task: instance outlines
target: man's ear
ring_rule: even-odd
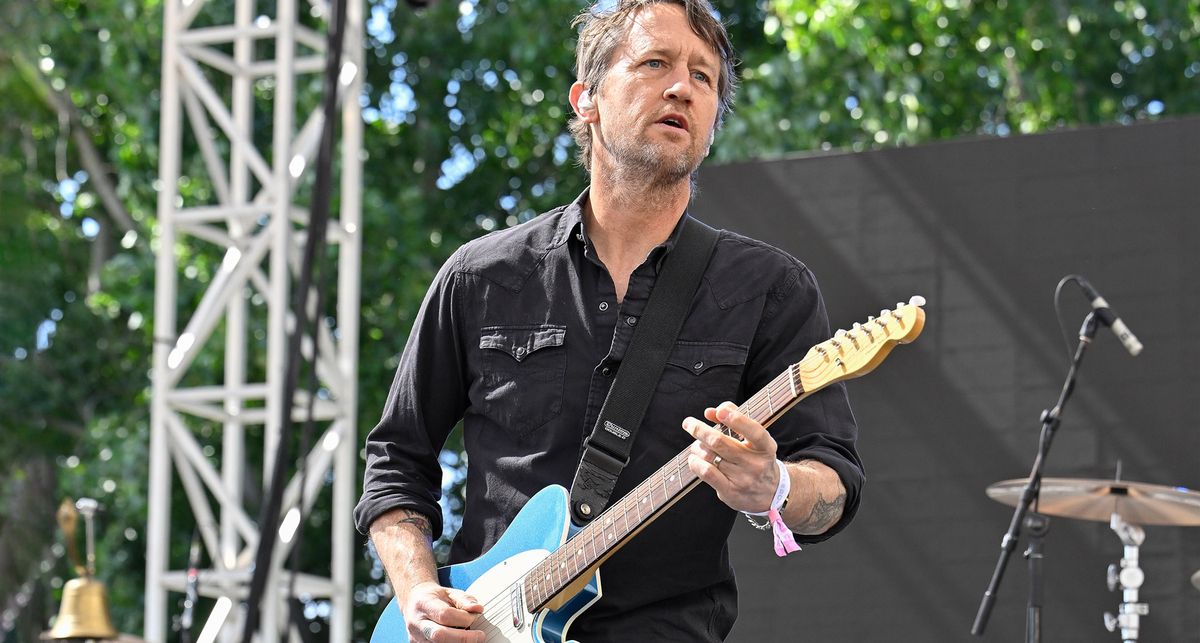
[[[597,118],[597,114],[593,98],[590,91],[582,81],[577,81],[572,84],[569,93],[569,100],[576,114],[580,120],[586,123],[596,122]]]

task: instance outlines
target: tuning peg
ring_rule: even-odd
[[[896,307],[896,309],[902,308],[905,305],[904,302],[897,302]]]
[[[926,299],[919,295],[915,295],[910,298],[909,303],[911,305],[920,307],[926,305]]]

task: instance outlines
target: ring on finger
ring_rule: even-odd
[[[719,466],[723,460],[721,456],[718,455],[713,457],[712,463],[714,467],[719,469]]]
[[[432,640],[434,630],[432,621],[427,619],[422,621],[419,628],[423,636],[427,639]]]

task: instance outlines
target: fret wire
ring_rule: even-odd
[[[631,495],[634,496],[634,508],[637,513],[637,522],[641,522],[643,519],[641,512],[641,503],[637,497],[637,488],[635,488]]]
[[[524,589],[527,600],[539,605],[549,600],[555,591],[561,590],[569,579],[578,577],[589,565],[601,559],[616,543],[630,534],[639,526],[652,517],[695,480],[687,465],[689,451],[685,450],[637,486],[619,502],[611,507],[561,548],[551,554],[527,574]],[[766,423],[774,417],[780,409],[788,407],[804,390],[798,385],[803,362],[791,365],[743,404],[739,411],[761,423]],[[718,425],[727,435],[735,435],[727,426]],[[630,504],[636,512],[632,524],[630,518]],[[548,578],[558,584],[555,588],[549,585]],[[655,495],[661,486],[662,500]],[[573,560],[568,571],[565,559]],[[786,403],[777,403],[781,399],[786,399]]]

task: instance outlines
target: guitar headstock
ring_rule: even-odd
[[[850,330],[838,330],[834,337],[812,347],[798,366],[801,384],[804,391],[811,393],[832,383],[862,376],[870,372],[883,361],[894,346],[913,342],[923,329],[925,320],[925,299],[920,296],[913,296],[908,303],[898,303],[895,309],[881,311],[879,317],[869,317],[865,322],[855,323]]]

